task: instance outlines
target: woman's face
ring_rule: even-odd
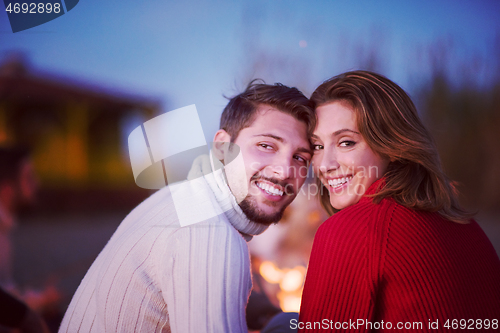
[[[329,192],[331,205],[339,210],[357,203],[371,184],[384,175],[389,161],[372,151],[363,137],[359,132],[356,124],[355,113],[351,106],[347,103],[342,101],[336,101],[320,106],[316,109],[318,120],[318,124],[313,136],[314,154],[312,161],[314,171]]]

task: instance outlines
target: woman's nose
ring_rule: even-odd
[[[336,153],[332,150],[330,150],[324,149],[320,156],[319,155],[317,159],[313,158],[313,166],[322,173],[327,173],[331,171],[333,171],[339,168],[340,166],[337,159]]]

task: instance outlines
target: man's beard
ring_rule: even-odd
[[[267,205],[274,207],[278,207],[279,205],[283,205],[280,210],[274,213],[269,214],[262,211],[257,205],[256,198],[248,194],[243,201],[240,202],[239,205],[243,212],[244,212],[248,219],[257,223],[269,226],[280,221],[288,204],[286,204],[270,201],[267,202]],[[283,195],[295,195],[295,191],[290,185],[283,181],[273,178],[269,178],[260,176],[259,174],[255,174],[250,181],[257,181],[260,179],[279,185],[284,189]]]
[[[258,208],[254,197],[248,195],[243,201],[239,203],[239,205],[243,212],[247,217],[251,221],[268,226],[272,224],[280,221],[284,213],[284,211],[287,205],[285,205],[278,211],[272,214],[265,213]],[[273,205],[273,203],[270,204]]]

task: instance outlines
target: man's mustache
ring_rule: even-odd
[[[281,187],[286,195],[295,195],[296,193],[294,186],[290,183],[287,182],[283,180],[280,180],[276,178],[271,178],[262,176],[258,174],[256,174],[251,177],[250,181],[256,181],[263,180],[272,183]]]

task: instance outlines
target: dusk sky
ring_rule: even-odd
[[[223,95],[230,96],[240,92],[250,79],[258,77],[269,83],[279,82],[302,89],[307,96],[325,79],[350,69],[367,68],[370,59],[376,58],[374,69],[391,78],[412,94],[421,89],[431,75],[429,49],[446,50],[447,57],[443,59],[452,80],[459,82],[467,75],[474,77],[474,84],[488,85],[500,71],[500,1],[491,0],[391,1],[374,0],[310,1],[295,0],[241,1],[112,1],[80,0],[79,4],[68,13],[46,24],[18,33],[12,33],[6,12],[0,11],[0,62],[13,51],[22,52],[36,69],[127,93],[149,96],[162,101],[164,112],[195,103],[208,141],[218,128],[219,116],[226,103]]]

